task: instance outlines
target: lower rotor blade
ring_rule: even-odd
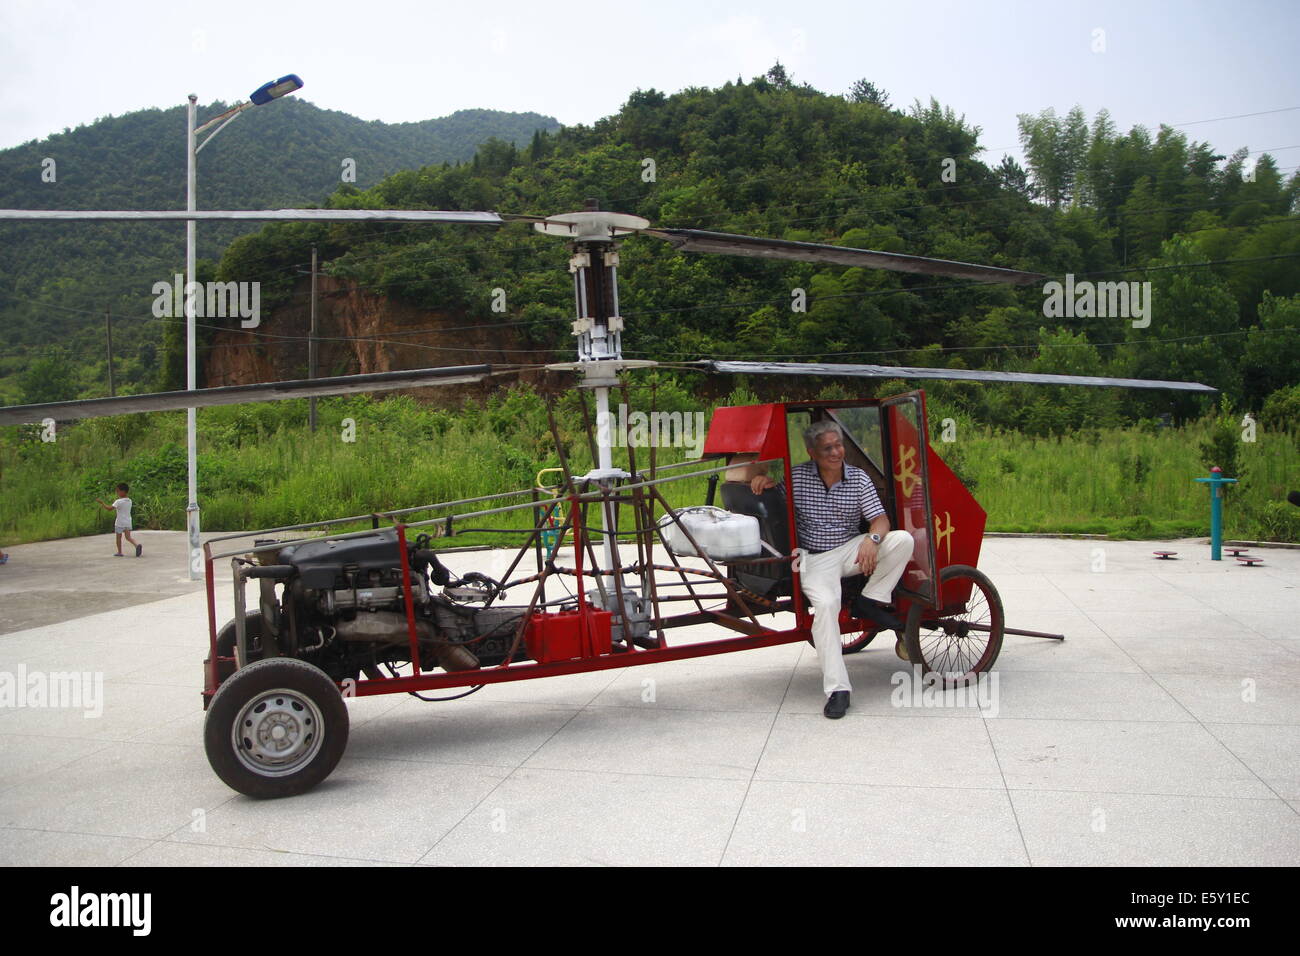
[[[46,210],[0,209],[0,220],[42,220],[65,221],[100,220],[106,221],[211,220],[286,221],[362,221],[452,223],[498,225],[507,221],[497,212],[477,211],[406,210],[380,209],[288,209],[266,210],[85,210]]]
[[[151,412],[306,397],[346,394],[438,385],[450,385],[479,382],[492,373],[491,365],[466,366],[409,370],[200,389],[7,407],[0,408],[0,425],[39,423],[46,419],[58,421],[144,412]]]

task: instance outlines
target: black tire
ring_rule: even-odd
[[[940,578],[942,585],[962,579],[970,579],[971,595],[962,607],[945,607],[938,612],[915,603],[910,608],[903,639],[911,663],[921,665],[923,674],[938,672],[945,688],[967,683],[992,667],[1001,649],[1005,620],[1000,596],[986,575],[971,566],[953,565],[943,569]]]
[[[850,632],[841,634],[842,654],[847,655],[857,653],[864,649],[880,633],[878,628],[860,633]]]
[[[260,611],[245,611],[245,627],[251,644],[256,643],[256,648],[250,647],[250,662],[261,659],[261,652],[260,647],[263,634],[263,619]],[[234,657],[237,637],[234,619],[228,622],[218,631],[216,644],[218,657]]]
[[[298,659],[272,658],[247,664],[221,685],[211,700],[204,728],[205,749],[212,769],[230,788],[254,798],[276,798],[301,794],[324,780],[336,766],[346,747],[349,723],[347,707],[337,686],[323,671]]]
[[[842,654],[847,655],[858,653],[871,643],[871,642],[879,632],[879,628],[869,631],[859,632],[853,631],[841,633]],[[808,645],[815,647],[814,640],[810,636],[807,640]]]

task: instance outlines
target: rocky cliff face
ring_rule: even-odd
[[[481,328],[459,315],[412,307],[357,289],[349,282],[319,275],[317,312],[318,340],[317,377],[419,368],[479,364],[512,364],[536,359],[518,350],[517,338],[510,328]],[[204,366],[206,386],[232,385],[307,378],[310,319],[310,283],[305,279],[297,284],[291,303],[264,315],[256,329],[221,331],[214,335]],[[458,399],[476,387],[462,386],[456,389]],[[415,393],[433,395],[435,390],[421,389]],[[477,386],[477,391],[489,391],[489,386]]]

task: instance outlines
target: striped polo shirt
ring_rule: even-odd
[[[844,462],[844,477],[828,489],[822,480],[815,460],[799,464],[791,469],[799,546],[812,551],[825,551],[840,546],[860,534],[859,523],[864,519],[868,522],[886,513],[874,484],[863,469]],[[783,481],[777,487],[784,496],[786,492]]]

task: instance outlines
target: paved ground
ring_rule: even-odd
[[[9,632],[0,636],[0,675],[77,670],[103,674],[102,716],[71,708],[0,707],[0,863],[105,865],[580,864],[698,864],[1296,865],[1300,850],[1300,552],[1267,550],[1264,568],[1210,562],[1202,544],[989,539],[981,564],[1003,594],[1009,626],[1066,633],[1065,644],[1008,636],[984,707],[950,693],[940,706],[897,706],[893,648],[871,646],[848,662],[855,689],[848,718],[825,721],[816,658],[805,644],[489,688],[463,701],[428,705],[403,696],[350,700],[352,736],[340,766],[320,788],[295,799],[258,803],[228,790],[208,767],[202,746],[201,665],[207,646],[202,592],[185,578],[183,535],[144,532],[145,559],[113,559],[111,537],[15,547],[0,574],[0,602]],[[461,555],[457,569],[494,568],[500,556]],[[1156,562],[1152,547],[1174,547],[1181,561]]]

